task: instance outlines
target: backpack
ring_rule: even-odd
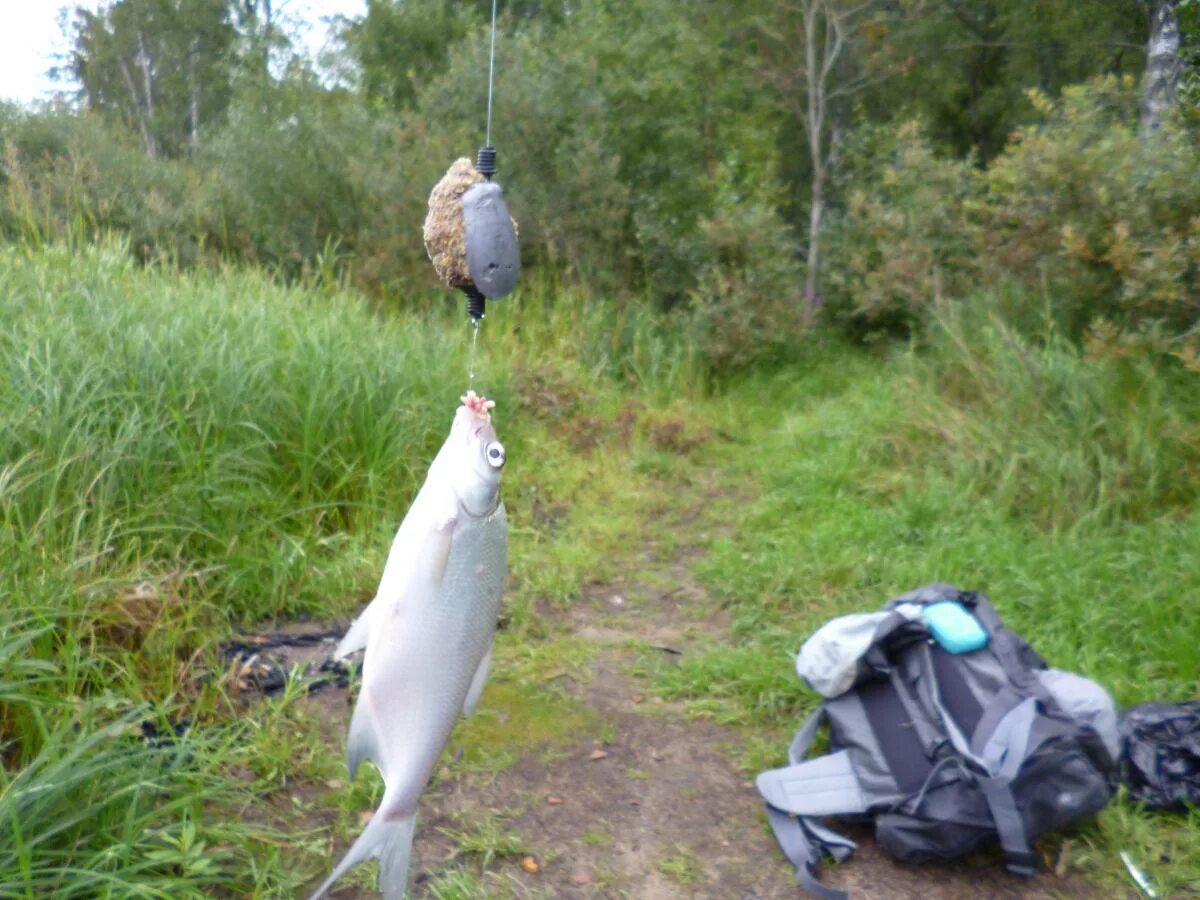
[[[819,884],[814,867],[824,855],[843,862],[856,845],[819,822],[825,815],[873,822],[877,843],[893,856],[908,863],[956,857],[998,838],[1008,870],[1031,876],[1038,866],[1030,841],[1103,809],[1116,790],[1116,713],[1107,691],[1085,678],[1051,669],[1022,638],[1005,628],[985,595],[934,583],[891,600],[881,612],[841,617],[828,623],[807,641],[796,658],[799,674],[826,698],[793,738],[787,767],[760,773],[755,784],[765,801],[769,823],[804,888],[817,897],[840,900],[848,895]],[[829,753],[813,759],[805,758],[823,721],[828,723]],[[949,622],[933,613],[952,612]]]

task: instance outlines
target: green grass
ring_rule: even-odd
[[[122,698],[109,695],[84,699],[64,697],[58,709],[44,703],[24,706],[37,718],[41,738],[39,751],[20,765],[0,769],[0,895],[18,897],[207,897],[215,889],[248,890],[295,889],[299,886],[282,859],[283,835],[267,825],[250,821],[271,786],[261,779],[229,777],[255,753],[241,727],[184,731],[171,739],[147,743],[143,730],[147,723],[157,724],[161,733],[171,734],[167,710],[132,705]]]
[[[673,852],[662,858],[657,863],[658,870],[671,881],[682,888],[695,887],[703,878],[703,870],[700,863],[690,851],[677,845]]]
[[[120,248],[0,250],[0,814],[0,893],[15,896],[290,896],[328,866],[328,842],[313,810],[333,811],[343,838],[378,798],[378,777],[367,769],[345,786],[341,743],[329,741],[293,692],[245,710],[212,678],[213,646],[236,629],[301,614],[344,619],[373,592],[392,535],[466,385],[468,334],[458,300],[382,311],[326,282],[313,289],[281,287],[257,271],[179,273],[135,268]],[[877,608],[890,596],[934,579],[981,589],[1053,665],[1097,678],[1122,704],[1200,694],[1200,554],[1200,394],[1195,377],[1155,358],[1088,360],[1050,334],[1026,338],[1005,328],[992,298],[975,298],[967,316],[946,312],[921,347],[872,353],[818,344],[786,371],[753,375],[712,390],[680,337],[648,312],[592,302],[534,283],[491,309],[480,333],[475,388],[497,399],[496,425],[510,453],[505,488],[513,545],[505,624],[482,710],[451,739],[465,751],[445,771],[491,777],[528,751],[550,760],[582,735],[612,740],[613,726],[570,699],[562,684],[587,680],[596,646],[565,637],[551,612],[571,607],[590,584],[639,575],[629,567],[674,564],[681,547],[709,548],[693,569],[730,615],[730,636],[669,666],[643,662],[659,693],[744,735],[738,758],[747,774],[782,760],[788,733],[815,700],[794,678],[791,654],[808,633],[835,614]],[[1110,887],[1126,883],[1115,853],[1129,848],[1165,894],[1200,884],[1200,823],[1192,816],[1151,816],[1119,801],[1076,837],[1072,866]],[[512,885],[472,864],[438,873],[427,890],[445,898],[508,895]],[[179,740],[160,746],[141,737],[144,721],[161,730],[189,721]],[[511,834],[473,832],[462,837],[495,857]],[[692,878],[684,856],[668,858],[668,877]]]
[[[784,762],[787,733],[818,700],[793,676],[792,654],[810,633],[834,615],[877,609],[891,596],[936,579],[987,592],[1008,624],[1024,635],[1053,666],[1085,674],[1108,688],[1120,706],[1149,700],[1180,701],[1200,694],[1200,519],[1196,513],[1200,380],[1157,359],[1084,360],[1077,350],[1054,339],[1023,339],[981,312],[972,323],[955,316],[943,321],[922,351],[892,352],[877,358],[837,352],[799,369],[737,388],[740,442],[731,446],[723,470],[729,485],[759,484],[759,498],[731,515],[732,535],[717,542],[697,570],[731,611],[733,639],[658,672],[657,687],[667,698],[685,698],[689,712],[738,726],[750,737],[746,752],[758,768],[765,763],[761,735],[779,735],[773,766]],[[1085,833],[1073,864],[1112,887],[1128,881],[1116,856],[1121,848],[1138,847],[1144,866],[1164,893],[1200,886],[1200,837],[1195,817],[1142,814],[1117,801]]]
[[[531,853],[528,843],[520,834],[505,827],[504,822],[505,816],[500,813],[471,821],[467,827],[458,829],[450,828],[440,830],[454,842],[457,854],[476,860],[481,868],[485,869],[496,859],[517,858]]]

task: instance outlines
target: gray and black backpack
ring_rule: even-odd
[[[807,641],[796,659],[800,675],[826,699],[797,733],[789,750],[790,766],[761,773],[756,780],[772,827],[801,884],[818,898],[845,898],[815,880],[815,865],[824,856],[845,860],[856,845],[819,822],[825,816],[873,822],[877,842],[894,857],[912,862],[959,856],[998,838],[1009,871],[1033,875],[1038,865],[1030,841],[1103,809],[1116,790],[1117,716],[1107,692],[1086,678],[1050,669],[1023,639],[1004,627],[985,596],[936,583],[893,599],[882,612],[841,617],[828,623]],[[822,721],[828,722],[829,754],[805,760]]]

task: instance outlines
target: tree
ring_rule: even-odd
[[[426,0],[422,2],[403,2],[399,0],[368,0],[366,15],[350,22],[342,31],[342,37],[358,65],[362,93],[397,110],[410,107],[420,86],[445,70],[451,47],[466,35],[475,19],[474,12],[451,0]]]
[[[446,71],[452,54],[472,31],[490,22],[493,0],[368,0],[366,15],[345,20],[341,36],[358,66],[361,88],[367,96],[398,110],[411,108],[419,88]],[[510,37],[526,29],[541,26],[556,28],[564,24],[570,12],[568,5],[560,0],[500,0],[497,4],[499,27]]]
[[[88,107],[131,124],[140,133],[148,156],[177,155],[195,143],[202,129],[219,118],[229,103],[233,44],[236,36],[225,0],[120,0],[95,12],[77,7],[69,71],[81,87],[81,96]]]
[[[813,322],[820,306],[821,233],[828,200],[828,189],[836,155],[838,139],[835,124],[839,104],[868,83],[854,68],[851,53],[874,4],[869,0],[855,7],[838,0],[794,0],[780,4],[773,21],[763,29],[760,71],[766,80],[775,88],[801,124],[805,135],[810,167],[807,264],[804,297],[804,319]]]
[[[1194,126],[1200,123],[1200,0],[1180,0],[1176,8],[1181,35],[1181,45],[1180,52],[1182,68],[1179,95],[1179,100],[1183,119]]]
[[[272,0],[229,0],[232,20],[242,39],[242,46],[240,50],[241,61],[245,69],[261,76],[268,76],[271,50],[288,43],[278,30]]]
[[[1180,0],[1156,0],[1151,13],[1150,35],[1147,47],[1146,70],[1143,88],[1141,122],[1143,133],[1151,133],[1159,128],[1167,112],[1174,104],[1179,88],[1182,71],[1180,52],[1181,42],[1180,29],[1176,11]]]
[[[935,142],[961,157],[974,156],[979,164],[986,164],[1002,152],[1012,131],[1034,114],[1025,92],[1034,87],[1053,98],[1066,86],[1099,74],[1137,74],[1144,66],[1146,16],[1140,3],[1113,3],[1108,0],[897,0],[889,5],[895,10],[879,43],[870,49],[873,58],[886,53],[893,68],[862,99],[865,114],[875,121],[920,119]]]

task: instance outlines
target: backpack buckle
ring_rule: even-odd
[[[1037,873],[1040,861],[1038,856],[1033,850],[1017,851],[1006,851],[1004,853],[1005,864],[1008,871],[1025,876],[1031,876]]]

